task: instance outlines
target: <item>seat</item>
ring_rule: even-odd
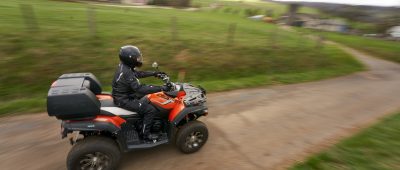
[[[104,115],[113,116],[130,117],[140,117],[138,113],[137,112],[133,112],[122,108],[114,104],[113,99],[108,99],[106,100],[100,100],[101,105],[100,110],[100,114]]]
[[[101,104],[101,107],[117,107],[119,106],[115,105],[113,99],[111,98],[112,99],[107,99],[99,100]]]

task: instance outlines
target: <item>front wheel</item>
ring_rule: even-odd
[[[73,146],[67,157],[67,166],[68,170],[112,170],[116,169],[120,160],[120,151],[116,143],[112,139],[104,137],[99,137],[89,137],[84,139]]]
[[[208,130],[205,124],[199,121],[195,120],[194,120],[182,126],[179,130],[177,134],[176,141],[176,145],[182,152],[187,154],[196,152],[197,151],[205,144],[208,138]]]

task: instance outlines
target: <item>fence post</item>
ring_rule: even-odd
[[[273,48],[277,48],[278,46],[277,40],[278,42],[279,29],[277,27],[273,27],[275,28],[271,29],[270,41],[271,45]]]
[[[227,39],[227,43],[228,45],[232,45],[234,42],[235,35],[236,29],[237,24],[235,23],[231,23],[229,26],[228,30]]]
[[[298,47],[301,47],[303,45],[303,41],[305,37],[301,36],[305,34],[300,30],[299,30],[296,32],[297,38],[298,36],[297,41]]]
[[[177,68],[179,69],[178,76],[178,82],[183,82],[185,78],[186,74],[186,68],[187,64],[186,63],[190,60],[190,56],[191,57],[188,49],[187,49],[180,51],[174,58],[174,59],[177,64]]]
[[[316,46],[314,47],[321,49],[319,48],[323,48],[324,44],[324,39],[323,35],[318,34],[316,38]]]
[[[25,25],[28,31],[35,31],[39,30],[39,29],[36,18],[32,5],[28,4],[19,4],[20,8]]]
[[[88,29],[90,36],[95,37],[96,35],[96,30],[97,32],[96,27],[95,8],[89,5],[87,8],[87,13],[88,25]]]
[[[177,17],[173,16],[175,17],[171,17],[171,39],[173,40],[177,40],[178,38],[177,22]]]

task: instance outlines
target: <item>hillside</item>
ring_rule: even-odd
[[[120,46],[127,44],[133,44],[138,46],[142,49],[146,63],[144,69],[149,69],[151,62],[158,61],[162,70],[171,74],[175,80],[180,69],[186,70],[186,80],[194,83],[203,85],[209,91],[217,91],[271,84],[302,82],[346,74],[363,69],[361,65],[347,54],[332,46],[318,47],[315,41],[307,39],[297,33],[287,32],[275,26],[249,20],[244,17],[227,13],[209,10],[199,11],[189,11],[174,9],[146,9],[97,6],[89,6],[85,4],[54,1],[40,0],[25,2],[26,6],[21,6],[21,1],[3,0],[0,6],[0,15],[4,17],[0,22],[0,69],[2,73],[0,79],[0,94],[5,100],[0,101],[0,113],[27,112],[45,111],[45,100],[49,86],[60,74],[72,72],[92,72],[100,79],[106,90],[110,90],[110,82],[118,61],[117,53]],[[143,82],[160,82],[157,80],[151,79]],[[33,9],[33,15],[29,11],[29,4]]]

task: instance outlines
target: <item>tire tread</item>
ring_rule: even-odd
[[[193,153],[197,151],[207,142],[208,136],[208,132],[207,127],[204,123],[200,121],[195,120],[190,122],[189,122],[181,127],[178,132],[176,138],[176,145],[180,150],[182,152],[188,154]],[[192,150],[188,150],[183,147],[187,135],[193,131],[193,129],[201,129],[205,131],[205,137],[204,141],[201,146],[196,149]]]
[[[67,159],[67,166],[68,170],[74,170],[75,165],[74,163],[80,156],[78,155],[84,154],[84,153],[89,151],[94,150],[101,148],[103,150],[107,150],[112,156],[113,166],[108,170],[113,170],[117,168],[118,162],[119,164],[121,154],[118,146],[115,142],[115,141],[107,137],[94,136],[85,138],[77,143],[73,146],[68,154]]]

